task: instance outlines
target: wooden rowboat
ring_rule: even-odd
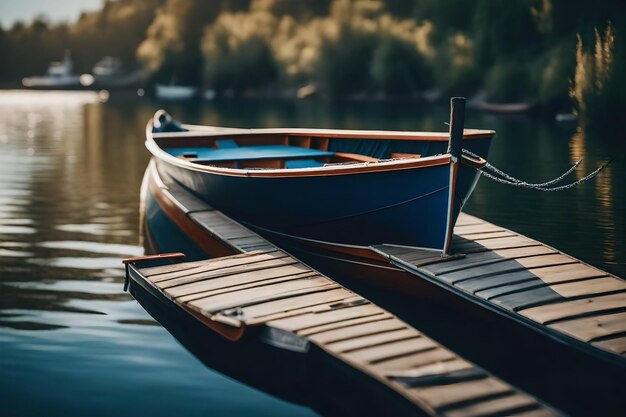
[[[280,234],[337,244],[366,246],[384,243],[432,248],[448,251],[455,221],[477,182],[495,132],[490,130],[463,130],[464,99],[453,100],[450,132],[437,133],[308,129],[219,129],[177,124],[163,112],[158,112],[148,124],[146,146],[155,158],[159,171],[169,176],[213,207],[261,234]],[[463,147],[482,158],[470,158],[462,154]]]

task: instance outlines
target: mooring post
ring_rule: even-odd
[[[462,97],[453,97],[450,102],[451,106],[449,129],[449,142],[447,152],[451,156],[449,183],[448,204],[446,230],[444,245],[443,250],[443,255],[447,256],[451,254],[451,249],[453,230],[454,209],[456,185],[459,159],[462,157],[462,148],[464,125],[465,107],[466,99]]]
[[[461,157],[462,151],[462,145],[464,125],[465,109],[466,98],[462,97],[453,97],[450,102],[451,106],[449,129],[449,143],[447,152],[451,154],[451,156],[457,160]]]

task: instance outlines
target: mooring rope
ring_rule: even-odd
[[[583,160],[579,160],[563,174],[552,180],[541,183],[529,183],[513,177],[487,162],[483,169],[479,171],[481,175],[500,183],[523,188],[533,189],[541,191],[561,191],[569,189],[588,181],[596,176],[611,163],[611,159],[593,172],[582,178],[569,184],[553,187],[547,187],[558,183],[573,172],[580,164]],[[463,153],[473,157],[478,158],[479,156],[463,148]],[[486,169],[498,175],[494,175],[484,170]]]

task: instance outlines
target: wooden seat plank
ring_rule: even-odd
[[[387,320],[385,321],[375,322],[353,325],[345,329],[341,328],[311,335],[310,338],[317,343],[326,344],[347,340],[354,338],[378,334],[385,332],[400,330],[407,328],[406,324],[398,320]]]
[[[420,334],[412,329],[406,328],[404,329],[361,336],[350,339],[337,342],[328,343],[324,344],[330,349],[337,352],[344,353],[356,350],[397,341],[413,339],[420,337]]]
[[[536,321],[541,324],[583,315],[596,314],[617,309],[626,309],[626,294],[620,293],[617,294],[607,295],[569,301],[558,304],[541,306],[524,309],[520,309],[519,313],[524,316]]]
[[[624,333],[626,333],[626,312],[610,314],[605,315],[574,319],[555,323],[548,325],[550,327],[556,329],[586,342],[589,342],[599,338]]]
[[[497,395],[513,394],[513,392],[509,386],[493,378],[486,378],[478,380],[463,382],[454,384],[415,388],[408,391],[414,395],[417,395],[429,403],[433,408],[437,409],[445,407],[451,407],[452,405],[472,401],[478,401],[482,399],[490,399]]]

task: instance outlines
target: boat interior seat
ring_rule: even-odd
[[[216,140],[215,143],[215,147],[225,149],[230,148],[234,148],[239,147],[239,146],[236,141],[235,141],[231,139],[224,139],[220,140]]]
[[[204,147],[180,147],[164,148],[168,153],[176,157],[182,157],[193,162],[200,162],[204,163],[211,162],[244,161],[270,159],[309,159],[332,156],[335,153],[328,151],[294,146],[280,145],[238,146],[235,142],[235,146],[229,145],[225,147],[214,148]]]
[[[318,167],[325,166],[325,163],[314,159],[294,159],[285,161],[285,168],[290,169],[301,168],[305,168]]]

